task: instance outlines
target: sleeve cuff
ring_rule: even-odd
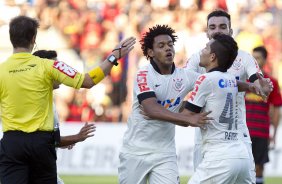
[[[187,102],[185,106],[185,110],[186,109],[193,112],[198,113],[200,113],[202,109],[202,107],[200,107],[189,102]]]
[[[256,73],[254,74],[249,77],[249,81],[252,83],[258,79],[258,76],[257,78]],[[260,74],[260,75],[264,76],[261,74]]]
[[[149,92],[142,93],[138,95],[137,96],[139,104],[141,104],[142,101],[148,98],[155,97],[156,97],[155,92],[151,91]]]

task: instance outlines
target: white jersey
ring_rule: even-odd
[[[228,73],[229,73],[233,74],[236,78],[236,79],[241,81],[245,81],[249,79],[252,83],[256,77],[255,73],[259,72],[261,73],[260,69],[255,59],[249,54],[241,50],[238,50],[238,54],[232,66],[228,69]],[[238,108],[239,112],[238,113],[239,118],[238,121],[238,128],[240,132],[240,136],[243,140],[243,141],[251,143],[250,137],[246,122],[246,111],[245,102],[244,98],[245,92],[239,92],[237,96]],[[200,60],[200,52],[193,54],[190,59],[189,59],[185,68],[191,70],[191,69],[197,72],[202,74],[206,72],[205,68],[199,66]],[[201,144],[201,137],[200,133],[199,128],[195,128],[195,144]]]
[[[206,161],[210,161],[234,158],[249,158],[247,150],[243,141],[239,138],[238,123],[238,115],[237,92],[238,94],[237,82],[235,76],[226,72],[224,73],[216,70],[202,75],[197,79],[194,89],[191,93],[191,95],[188,100],[187,108],[191,111],[196,112],[204,111],[206,112],[211,111],[213,112],[209,115],[215,119],[206,125],[206,129],[200,129],[202,137],[202,147],[203,155]]]
[[[175,154],[175,125],[169,122],[151,119],[153,120],[145,119],[143,115],[140,112],[140,104],[142,100],[152,97],[156,97],[159,104],[160,104],[165,108],[173,112],[179,112],[183,100],[188,92],[192,90],[195,82],[199,74],[193,71],[174,67],[172,74],[165,75],[161,75],[156,65],[153,63],[143,67],[138,70],[134,83],[134,95],[132,111],[127,124],[128,128],[124,136],[123,145],[121,151],[123,153],[128,153],[140,155],[151,153],[164,153]]]

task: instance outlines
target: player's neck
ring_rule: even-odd
[[[13,53],[18,53],[25,52],[29,52],[30,54],[31,50],[28,48],[18,47],[13,49]]]
[[[216,65],[210,65],[205,67],[206,71],[207,72],[208,72],[213,69],[218,67],[218,65],[214,66]]]

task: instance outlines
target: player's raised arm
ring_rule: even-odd
[[[90,88],[97,84],[98,83],[107,75],[108,75],[114,65],[117,66],[118,64],[118,60],[125,56],[127,54],[134,48],[134,44],[136,43],[136,38],[132,37],[130,37],[126,39],[118,44],[112,52],[107,58],[107,59],[98,66],[93,69],[87,73],[86,72],[84,80],[81,87],[82,88]]]

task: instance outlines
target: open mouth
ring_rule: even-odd
[[[167,53],[166,56],[168,58],[172,58],[173,56],[173,54],[171,53]]]

